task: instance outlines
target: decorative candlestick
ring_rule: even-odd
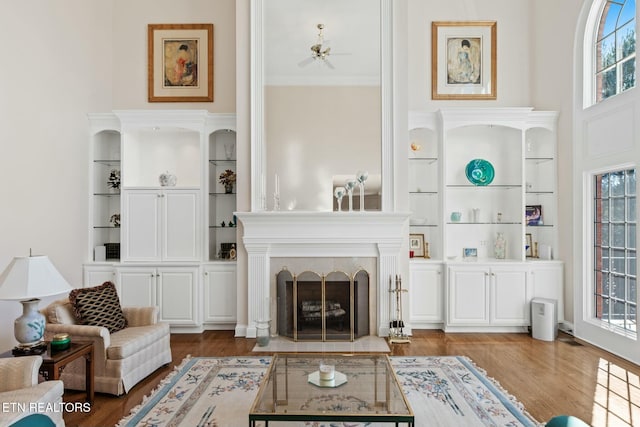
[[[356,174],[356,178],[359,185],[360,205],[360,211],[364,211],[364,184],[368,177],[368,172],[366,171],[358,171]]]
[[[273,210],[275,211],[279,211],[280,209],[280,194],[279,179],[278,174],[275,174],[274,185],[274,192],[273,196],[274,200],[274,205]]]
[[[344,187],[336,187],[334,191],[334,196],[336,199],[337,203],[338,211],[341,212],[341,203],[346,191]]]
[[[349,212],[353,211],[353,197],[352,199],[353,194],[353,190],[358,182],[354,179],[349,179],[345,182],[345,186],[349,199]]]

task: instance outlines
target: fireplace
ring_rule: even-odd
[[[277,300],[277,335],[288,337],[296,341],[302,340],[325,341],[352,341],[356,338],[369,335],[369,274],[364,270],[360,270],[351,276],[344,272],[335,271],[325,275],[310,271],[305,271],[297,275],[284,268],[276,276]]]
[[[247,254],[247,314],[246,323],[239,322],[236,328],[236,336],[256,337],[256,321],[267,319],[277,319],[277,309],[272,308],[277,293],[275,275],[285,265],[292,271],[314,270],[319,271],[357,271],[363,260],[372,263],[371,268],[367,266],[364,270],[369,272],[368,303],[369,334],[388,337],[389,329],[389,278],[398,274],[403,238],[407,232],[408,213],[366,212],[341,212],[257,211],[236,213],[241,225],[242,238]],[[292,266],[294,261],[305,258],[330,263],[328,268]],[[343,267],[333,268],[337,263],[342,263]]]

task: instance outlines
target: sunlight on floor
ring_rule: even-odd
[[[601,426],[606,427],[631,427],[640,425],[640,377],[606,360],[601,358],[599,363],[591,424],[597,427]]]

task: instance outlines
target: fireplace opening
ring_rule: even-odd
[[[326,275],[308,271],[296,275],[283,268],[276,276],[277,290],[277,316],[278,335],[288,337],[296,341],[302,340],[323,341],[350,341],[369,334],[369,273],[362,269],[351,275],[337,270]]]

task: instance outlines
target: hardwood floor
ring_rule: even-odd
[[[560,414],[574,415],[596,426],[640,426],[640,367],[590,345],[563,334],[553,343],[536,340],[525,334],[445,334],[441,331],[415,331],[411,343],[391,345],[391,355],[467,355],[491,377],[496,379],[506,391],[515,396],[535,419],[542,422]],[[137,385],[125,396],[115,397],[98,393],[90,413],[67,413],[64,418],[68,427],[112,427],[147,396],[167,374],[188,355],[197,356],[227,356],[252,355],[255,339],[233,338],[233,331],[207,331],[202,334],[174,334],[171,338],[173,361],[169,366],[162,368]],[[85,393],[66,391],[64,401],[82,401]]]

